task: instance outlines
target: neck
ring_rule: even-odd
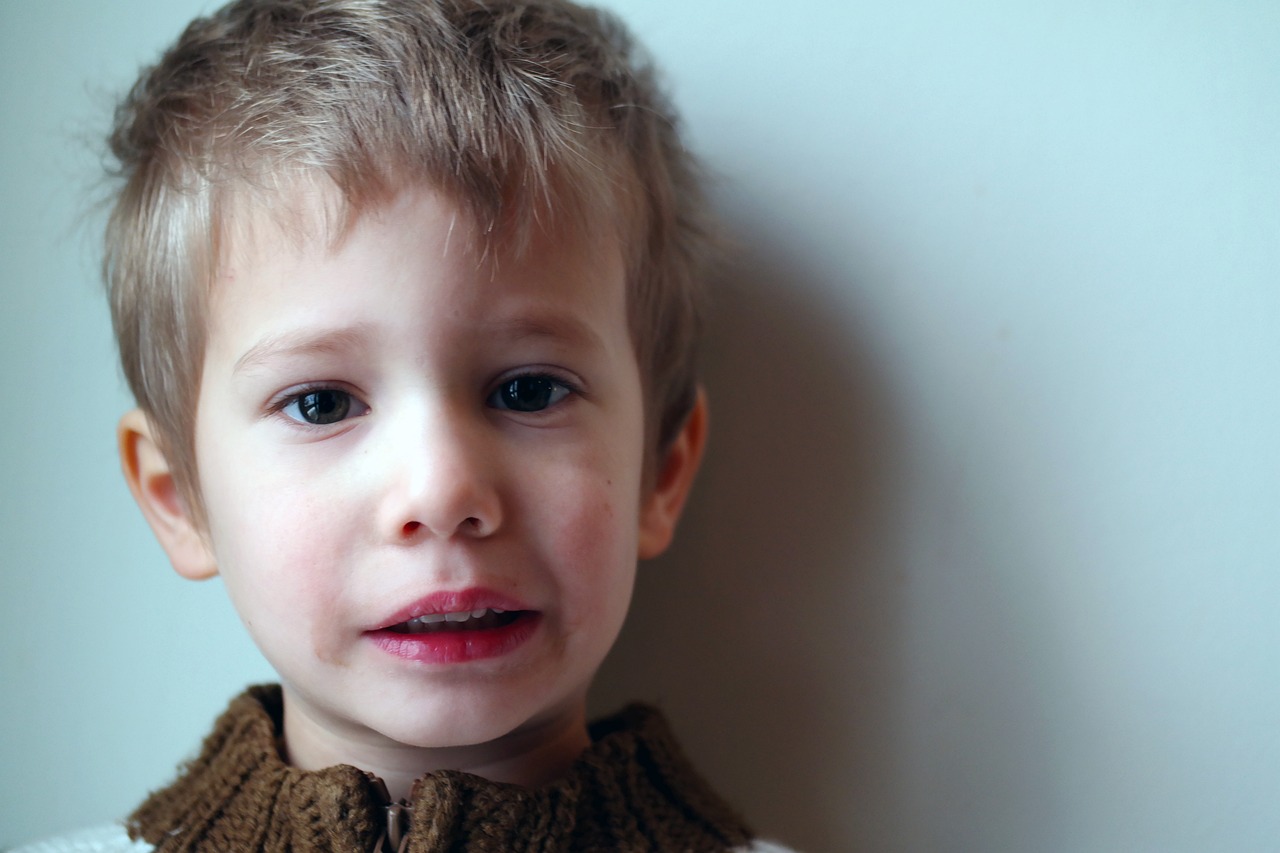
[[[301,709],[286,689],[284,705],[285,757],[291,765],[304,770],[318,770],[338,765],[351,765],[382,779],[393,801],[409,800],[414,781],[428,773],[440,770],[458,770],[496,782],[536,788],[566,775],[576,759],[590,744],[585,718],[585,697],[575,700],[552,713],[493,740],[477,744],[433,747],[406,745],[375,734],[355,735],[324,724]]]

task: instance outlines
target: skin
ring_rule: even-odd
[[[630,600],[637,560],[666,549],[701,457],[706,421],[702,399],[662,461],[653,488],[643,487],[644,411],[641,379],[628,331],[622,252],[616,242],[595,240],[589,247],[563,234],[540,234],[520,257],[480,258],[476,229],[454,203],[425,187],[405,192],[384,208],[365,213],[336,244],[320,227],[333,191],[314,187],[294,191],[287,233],[268,210],[248,210],[235,231],[210,298],[207,345],[196,419],[196,455],[207,528],[192,521],[144,412],[132,411],[121,421],[120,442],[125,478],[178,573],[194,580],[220,574],[244,623],[282,679],[288,760],[306,770],[347,763],[380,775],[398,799],[424,771],[462,769],[499,781],[536,785],[561,775],[588,744],[584,703],[589,684],[620,629]],[[491,589],[541,614],[532,637],[507,654],[458,664],[395,658],[369,638],[395,614],[423,596],[478,587]],[[503,393],[516,378],[524,396]]]

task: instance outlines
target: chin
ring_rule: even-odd
[[[382,716],[385,725],[373,725],[385,738],[415,748],[447,748],[476,746],[497,741],[545,725],[554,725],[560,720],[582,718],[585,714],[585,690],[579,696],[560,700],[549,699],[545,702],[525,701],[513,702],[509,692],[500,697],[482,695],[458,696],[453,690],[448,692],[456,694],[446,699],[437,695],[411,704],[415,712],[406,716],[403,704],[387,708]]]

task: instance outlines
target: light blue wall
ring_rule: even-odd
[[[707,365],[714,410],[714,449],[676,553],[644,570],[633,619],[599,686],[600,708],[637,695],[663,703],[709,776],[764,830],[806,850],[1268,850],[1280,836],[1280,210],[1280,7],[1271,2],[728,3],[618,0],[617,7],[668,70],[694,145],[719,172],[718,199],[742,246],[742,263],[723,285]],[[125,813],[194,746],[214,713],[245,681],[269,678],[216,585],[182,583],[167,568],[116,474],[112,426],[125,405],[94,270],[97,220],[81,218],[107,102],[202,4],[172,0],[0,0],[0,393],[6,412],[0,452],[0,639],[4,648],[0,716],[0,845]]]

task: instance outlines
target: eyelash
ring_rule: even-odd
[[[294,390],[269,407],[271,412],[282,415],[294,424],[303,427],[328,427],[367,413],[369,407],[350,391],[327,384],[318,384]],[[528,371],[504,378],[485,396],[485,404],[495,410],[528,415],[538,414],[561,404],[581,391],[575,384],[546,371]],[[340,410],[336,419],[326,422],[311,421],[302,415],[302,404],[307,398],[320,395],[332,395],[326,407],[323,401],[314,401],[322,410],[321,415],[331,414],[336,408]],[[520,396],[516,388],[517,383],[527,383],[532,381],[543,383],[542,387],[533,389],[538,395],[530,408],[520,408],[518,399],[513,400],[511,395]],[[351,408],[363,409],[353,414]],[[296,407],[297,415],[289,413]]]
[[[515,412],[521,414],[536,414],[555,407],[571,397],[580,393],[579,389],[572,383],[560,377],[545,371],[528,371],[504,378],[494,388],[485,399],[486,404],[495,410]],[[517,383],[537,381],[545,385],[538,390],[544,396],[548,395],[554,398],[548,401],[543,400],[536,408],[518,408],[510,405],[511,400],[503,400],[502,395],[508,391],[514,393]],[[501,399],[502,405],[497,404]]]
[[[303,427],[327,427],[366,413],[369,407],[360,400],[357,396],[342,388],[324,384],[317,384],[292,391],[271,407],[271,412],[281,414],[293,423]],[[324,394],[339,397],[341,410],[339,417],[332,421],[324,423],[313,422],[303,417],[301,408],[303,401],[310,397]],[[298,416],[290,415],[289,410],[298,406]],[[352,415],[350,411],[354,407],[364,409]]]

